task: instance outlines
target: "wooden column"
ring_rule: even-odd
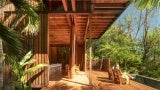
[[[79,47],[78,47],[78,41],[77,41],[77,37],[75,38],[76,39],[76,42],[75,42],[75,63],[77,65],[81,64],[79,63],[79,53],[78,50],[79,50]],[[75,32],[76,33],[76,32]],[[77,36],[77,35],[76,36]]]
[[[76,40],[75,35],[75,24],[72,24],[71,28],[71,32],[70,43],[70,47],[71,45],[70,50],[70,66],[69,64],[70,68],[70,77],[68,78],[73,79],[75,75],[75,40],[76,42],[75,38]]]
[[[82,54],[83,66],[83,71],[87,72],[86,71],[86,67],[87,65],[85,57],[86,45],[86,41],[84,41],[83,46],[83,50],[82,48],[83,52]]]
[[[89,18],[90,21],[89,26],[89,79],[91,85],[91,78],[92,64],[92,47],[91,36],[92,28],[91,19],[91,15],[89,15],[90,20]]]

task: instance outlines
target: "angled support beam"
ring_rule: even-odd
[[[62,0],[62,3],[65,11],[68,11],[67,0]]]
[[[73,11],[76,11],[76,1],[75,0],[71,0],[72,8]]]
[[[72,10],[73,11],[75,12],[76,10],[76,1],[75,0],[71,0]],[[76,15],[73,15],[74,23],[76,27]]]
[[[69,11],[68,10],[67,0],[62,0],[62,3],[65,11]],[[66,14],[68,15],[66,15],[69,26],[71,26],[71,20],[70,15]]]

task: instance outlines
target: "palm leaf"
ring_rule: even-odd
[[[132,0],[133,4],[134,2],[136,6],[140,9],[149,8],[147,9],[152,8],[160,8],[160,0]]]
[[[45,66],[49,66],[46,64],[39,64],[33,67],[29,68],[25,71],[25,75],[29,73],[33,72],[39,69],[40,68],[44,67]]]
[[[30,21],[26,24],[28,25],[24,27],[26,28],[24,28],[22,33],[27,33],[27,36],[29,34],[33,34],[38,32],[39,20],[38,15],[34,10],[32,6],[30,5],[29,4],[27,0],[10,0],[14,5],[16,9],[16,13],[19,14],[17,13],[24,15],[26,15],[28,17],[28,21]]]
[[[16,7],[16,11],[24,14],[28,14],[26,15],[29,16],[31,19],[32,17],[31,22],[34,26],[36,24],[35,20],[38,20],[38,16],[36,12],[33,10],[32,6],[30,6],[28,2],[25,0],[10,0],[14,5]]]
[[[30,59],[32,55],[32,51],[29,51],[22,59],[20,63],[20,65],[23,65],[26,61]]]
[[[2,40],[6,50],[6,53],[13,56],[16,55],[17,56],[21,54],[23,52],[21,40],[22,40],[22,37],[17,33],[9,28],[5,26],[0,22],[0,37]]]
[[[31,83],[34,83],[32,82],[46,70],[42,70],[42,71],[36,74],[27,81],[26,84],[27,85],[31,86]]]
[[[37,60],[34,59],[32,59],[20,65],[22,66],[22,67],[26,65],[32,64]]]

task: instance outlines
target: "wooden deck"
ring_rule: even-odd
[[[74,79],[68,79],[68,77],[66,76],[62,78],[59,80],[54,81],[50,81],[48,87],[45,87],[41,89],[43,90],[91,90],[92,86],[91,88],[91,85],[89,85],[89,80],[87,76],[84,72],[77,72]]]
[[[131,80],[131,85],[121,85],[113,83],[112,81],[108,79],[108,77],[107,72],[97,71],[92,71],[92,78],[93,90],[157,90],[157,89],[147,86],[143,84],[141,84],[137,82]]]
[[[97,71],[92,71],[91,74],[92,87],[90,84],[89,86],[89,81],[87,77],[84,72],[77,73],[74,79],[70,80],[66,78],[68,77],[61,78],[60,80],[54,81],[50,81],[49,86],[47,87],[45,87],[41,90],[157,90],[157,89],[141,84],[131,80],[131,85],[121,85],[110,82],[112,81],[108,79],[108,75],[107,72]]]

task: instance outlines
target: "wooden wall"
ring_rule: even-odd
[[[48,35],[47,28],[47,14],[42,14],[38,15],[40,16],[40,30],[37,36],[35,37],[28,38],[28,49],[32,49],[34,54],[33,58],[37,59],[36,60],[35,65],[42,63],[44,63],[49,64],[48,51],[48,37],[47,33]],[[42,68],[35,72],[30,74],[28,74],[27,79],[31,78],[34,75],[44,70],[44,72],[33,82],[32,87],[43,87],[48,85],[49,81],[48,67],[44,67],[46,68]]]
[[[50,56],[49,60],[50,64],[52,64],[61,63],[62,65],[63,70],[65,68],[65,64],[69,64],[69,62],[70,50],[69,46],[53,46],[55,47],[52,46],[51,45],[49,50],[50,52],[49,56],[50,54],[49,58]]]
[[[50,64],[61,63],[62,63],[63,67],[62,65],[63,69],[65,64],[69,64],[70,56],[70,50],[69,46],[53,46],[55,47],[50,47],[49,52],[50,50],[49,58],[50,56],[49,60]],[[76,60],[75,64],[78,66],[80,66],[80,69],[83,70],[84,70],[85,60],[85,43],[82,45],[76,45]]]
[[[49,55],[49,63],[52,64],[58,63],[58,61],[56,60],[58,60],[57,56],[58,58],[57,54],[58,52],[57,49],[59,48],[55,47],[50,47],[49,52],[50,52]]]
[[[34,56],[32,57],[36,59],[36,61],[34,65],[41,64],[39,63],[44,63],[49,64],[48,51],[48,36],[47,21],[48,19],[47,14],[39,14],[40,19],[40,23],[39,32],[37,36],[32,36],[26,37],[25,41],[26,40],[27,41],[25,45],[27,46],[28,50],[29,52],[29,50],[33,50]],[[46,68],[42,68],[33,73],[28,74],[26,80],[27,80],[33,76],[34,75],[42,71],[44,72],[33,82],[32,87],[43,87],[48,85],[49,81],[48,67],[44,67]],[[11,81],[7,79],[10,77],[11,77],[10,68],[8,66],[4,65],[4,85],[9,83]],[[8,18],[10,19],[6,19],[6,23],[5,22],[6,26],[8,24],[7,22],[10,22],[12,18]],[[7,15],[6,13],[5,15]],[[15,15],[14,13],[13,15]],[[11,14],[10,16],[12,16]]]
[[[76,62],[75,62],[77,66],[80,66],[80,70],[86,71],[85,70],[85,43],[78,45],[76,45]]]

